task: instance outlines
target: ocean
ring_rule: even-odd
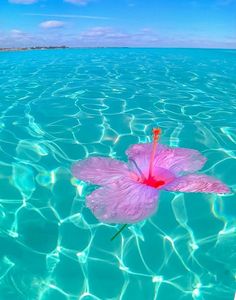
[[[157,49],[105,48],[101,49],[74,49],[9,52],[0,52],[0,247],[0,300],[189,300],[233,300],[236,292],[236,101],[236,50],[198,49]],[[157,212],[147,220],[128,226],[111,242],[111,238],[119,229],[121,224],[104,224],[98,221],[85,204],[85,198],[94,187],[73,177],[70,167],[77,161],[93,156],[103,156],[127,161],[126,150],[132,144],[150,142],[154,127],[162,128],[160,143],[170,146],[197,149],[208,159],[201,172],[217,177],[231,188],[233,194],[225,195],[161,191]]]

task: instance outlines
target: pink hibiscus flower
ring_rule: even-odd
[[[230,193],[230,189],[220,181],[212,177],[202,174],[192,174],[201,169],[206,161],[206,158],[197,151],[192,149],[180,148],[171,148],[157,143],[161,132],[161,129],[153,129],[153,143],[136,144],[130,147],[126,152],[128,159],[128,164],[121,161],[109,158],[99,157],[93,157],[80,161],[73,166],[72,171],[73,175],[79,179],[90,183],[103,186],[92,192],[85,201],[87,206],[99,220],[105,223],[135,223],[143,220],[154,214],[157,208],[159,194],[161,190],[171,191],[188,192],[218,193],[221,194]]]

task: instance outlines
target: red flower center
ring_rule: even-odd
[[[157,188],[165,184],[165,181],[161,180],[156,180],[155,178],[151,177],[150,176],[147,180],[146,178],[141,182],[144,184],[152,187]]]

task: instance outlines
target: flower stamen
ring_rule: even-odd
[[[151,156],[150,160],[149,169],[149,174],[148,179],[151,179],[153,174],[152,175],[153,171],[153,166],[156,150],[157,144],[161,133],[161,129],[159,128],[154,128],[153,131],[153,144]]]

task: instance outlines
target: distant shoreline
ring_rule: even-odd
[[[50,46],[42,47],[36,46],[38,47],[25,47],[9,48],[0,48],[0,52],[4,52],[21,51],[38,50],[49,50],[62,49],[66,49],[71,47],[63,46]]]
[[[22,51],[39,50],[48,50],[65,49],[98,49],[115,48],[134,48],[132,47],[123,46],[117,47],[112,47],[114,46],[109,47],[105,46],[89,47],[78,47],[60,46],[46,46],[44,47],[38,46],[36,47],[25,47],[7,48],[1,48],[0,46],[0,52],[5,52],[18,51]],[[138,48],[140,47],[135,47]]]

